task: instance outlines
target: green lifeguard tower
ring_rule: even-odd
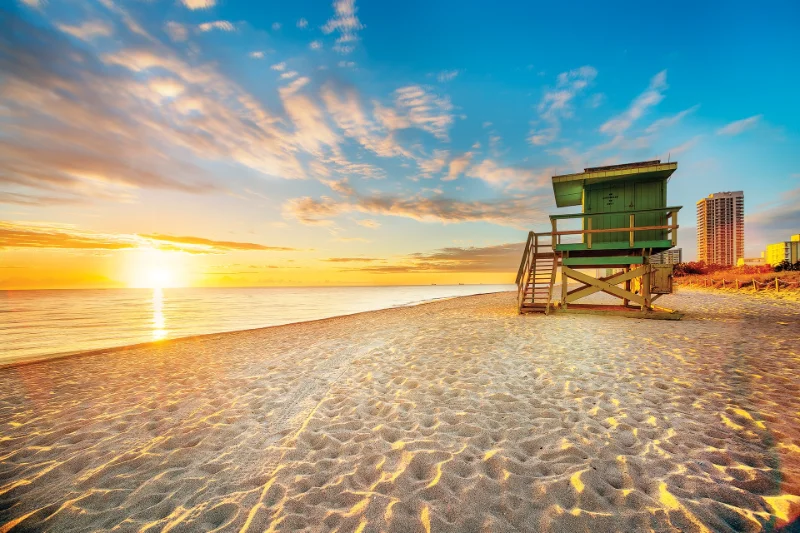
[[[582,206],[582,213],[551,215],[551,231],[540,233],[530,232],[517,276],[519,313],[538,312],[562,312],[615,314],[645,318],[680,319],[681,313],[655,307],[653,303],[662,295],[672,292],[672,264],[650,264],[650,255],[668,250],[677,245],[678,213],[681,207],[667,207],[667,182],[677,167],[677,162],[665,162],[649,161],[585,169],[582,173],[552,176],[553,188],[557,207]],[[602,305],[577,302],[600,291],[623,300],[618,305]],[[556,302],[553,293],[557,270],[561,268],[561,296]],[[591,276],[580,270],[604,270],[608,275],[601,277]],[[569,280],[577,281],[580,286],[569,288]]]

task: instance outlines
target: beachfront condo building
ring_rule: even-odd
[[[651,255],[649,263],[653,264],[677,264],[682,263],[682,248],[674,248],[655,254]]]
[[[768,245],[766,249],[766,262],[771,265],[776,265],[784,261],[788,261],[793,264],[800,261],[800,234],[796,234],[791,236],[789,241],[782,242]]]
[[[697,238],[698,260],[710,264],[735,266],[740,258],[744,258],[744,191],[727,192],[713,193],[697,202]]]

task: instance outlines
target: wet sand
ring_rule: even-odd
[[[685,290],[658,303],[687,312],[682,322],[642,320],[585,315],[517,316],[512,293],[468,297],[300,324],[186,339],[0,369],[0,531],[385,531],[761,531],[783,525],[800,513],[800,303]]]

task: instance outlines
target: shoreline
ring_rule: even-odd
[[[368,313],[382,312],[391,310],[430,304],[456,298],[466,298],[491,294],[499,294],[513,291],[502,291],[498,292],[481,293],[459,296],[440,297],[383,308],[338,315],[323,318],[297,321],[281,324],[251,328],[230,330],[212,333],[205,333],[171,338],[167,339],[93,349],[67,352],[61,352],[35,357],[37,358],[5,362],[0,361],[0,372],[7,368],[35,364],[57,360],[114,353],[131,349],[154,347],[177,341],[192,339],[210,338],[214,336],[258,331],[266,329],[277,328],[324,321],[345,317],[357,316]]]

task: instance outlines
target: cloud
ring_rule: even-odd
[[[597,72],[595,68],[590,66],[583,66],[576,69],[558,74],[556,88],[545,92],[537,108],[539,116],[539,121],[544,123],[543,127],[531,128],[528,139],[532,145],[545,145],[554,141],[561,132],[561,119],[572,117],[572,100],[596,78]]]
[[[166,32],[172,41],[177,42],[181,42],[185,41],[188,37],[188,31],[184,25],[180,23],[172,21],[170,21],[165,24],[164,28]]]
[[[662,155],[661,159],[673,158],[687,151],[696,146],[702,137],[700,134],[686,141],[679,145],[668,150]]]
[[[376,229],[382,225],[378,222],[372,219],[363,219],[361,220],[357,220],[356,223],[364,227],[372,229]]]
[[[322,47],[322,42],[318,40],[314,40],[316,41],[312,41],[309,45],[309,48],[313,50],[320,50]]]
[[[306,28],[308,25],[308,21],[304,18],[302,18],[297,21],[296,26],[299,28]]]
[[[501,166],[491,159],[485,159],[480,163],[471,167],[467,170],[466,175],[472,177],[480,179],[492,186],[507,186],[514,189],[535,189],[549,185],[550,176],[547,172],[537,171],[529,169],[514,167]]]
[[[620,135],[625,132],[633,123],[644,115],[650,107],[657,105],[664,97],[663,92],[667,87],[666,79],[667,71],[663,70],[654,76],[651,80],[647,89],[634,100],[626,111],[604,123],[600,128],[601,133]]]
[[[459,75],[461,71],[457,69],[455,70],[447,70],[439,72],[436,79],[440,82],[446,82],[451,81]]]
[[[456,179],[465,171],[469,164],[473,155],[472,152],[465,152],[465,153],[452,159],[449,164],[447,176],[443,178],[443,181],[451,181]]]
[[[216,5],[216,0],[181,0],[184,6],[192,10],[205,9],[210,9]]]
[[[299,74],[298,73],[297,71],[285,71],[287,72],[283,72],[280,76],[280,79],[290,79],[295,77]]]
[[[105,22],[97,20],[89,20],[91,21],[86,21],[77,26],[62,24],[58,24],[57,26],[61,31],[81,40],[88,41],[101,36],[110,36],[113,32],[111,25]]]
[[[418,166],[422,175],[425,177],[432,177],[432,175],[441,171],[447,164],[449,156],[449,151],[445,150],[436,149],[430,159],[422,160],[418,160]]]
[[[305,178],[305,171],[297,156],[304,146],[290,142],[293,123],[273,114],[249,94],[223,76],[212,65],[188,64],[163,47],[123,48],[97,57],[92,49],[80,48],[59,32],[30,25],[12,16],[0,20],[0,47],[11,52],[0,56],[3,82],[0,86],[0,108],[4,108],[4,138],[0,146],[0,167],[3,177],[0,188],[4,201],[34,205],[38,196],[43,204],[90,202],[94,199],[134,201],[137,188],[169,189],[192,193],[204,193],[223,189],[199,161],[221,160],[240,164],[265,174],[285,178]]]
[[[759,114],[759,115],[752,116],[744,119],[732,122],[717,130],[716,134],[731,136],[737,135],[753,127],[762,119],[763,115]]]
[[[265,55],[266,54],[262,51],[253,51],[248,54],[249,57],[256,59],[263,59]]]
[[[203,23],[198,26],[201,32],[207,32],[216,29],[229,32],[235,31],[235,27],[231,22],[224,20],[215,21]]]
[[[340,263],[363,262],[374,262],[383,261],[383,259],[377,258],[348,257],[333,257],[331,258],[321,259],[321,261],[335,263]]]
[[[260,244],[244,242],[222,241],[190,236],[181,237],[159,234],[117,234],[86,231],[77,229],[73,226],[42,223],[21,223],[0,221],[0,248],[48,248],[98,250],[115,250],[141,248],[154,248],[195,253],[223,253],[233,251],[294,251],[294,248],[266,246]]]
[[[342,188],[343,200],[324,196],[317,200],[310,197],[306,197],[290,200],[284,204],[284,214],[294,218],[305,225],[331,225],[333,218],[342,214],[356,212],[375,215],[386,215],[402,217],[424,222],[455,223],[480,221],[515,227],[527,227],[532,223],[545,220],[544,207],[549,207],[552,203],[550,196],[539,196],[528,194],[498,199],[493,201],[465,201],[439,196],[429,198],[418,194],[409,197],[380,193],[362,195],[350,188],[346,179],[336,183]]]
[[[271,251],[295,251],[296,248],[268,246],[253,243],[228,241],[220,241],[197,237],[185,236],[174,236],[162,234],[144,234],[138,236],[140,237],[160,243],[169,243],[184,247],[196,247],[200,249],[207,249],[217,251],[235,251],[248,250]]]
[[[337,31],[339,36],[333,49],[338,52],[344,54],[351,53],[354,49],[354,43],[358,41],[358,31],[364,28],[356,15],[357,9],[355,6],[355,0],[336,0],[333,4],[335,12],[335,16],[327,21],[322,30],[326,35]]]
[[[657,120],[650,125],[645,131],[646,133],[651,134],[663,129],[674,126],[675,125],[688,115],[694,113],[700,106],[699,104],[680,112],[675,115]]]
[[[351,267],[344,270],[354,270],[369,273],[380,273],[449,272],[507,272],[511,275],[516,272],[525,244],[521,243],[503,244],[481,247],[449,247],[426,253],[415,253],[406,255],[392,264]]]
[[[321,96],[328,112],[337,126],[346,136],[355,140],[363,147],[381,157],[389,157],[400,156],[411,157],[409,153],[396,143],[390,131],[369,118],[362,105],[358,94],[355,89],[347,88],[339,91],[333,83],[326,83],[321,90]]]
[[[278,22],[274,22],[271,26],[271,27],[273,31],[277,31],[281,29],[282,25],[282,24]]]
[[[286,66],[286,62],[279,62],[281,63],[273,64],[270,68],[273,70],[281,72],[285,70]]]
[[[427,89],[421,86],[413,85],[397,89],[394,94],[396,109],[405,121],[401,123],[421,129],[430,133],[440,140],[449,140],[448,131],[454,120],[452,113],[453,107],[448,96],[441,97],[433,94]]]

